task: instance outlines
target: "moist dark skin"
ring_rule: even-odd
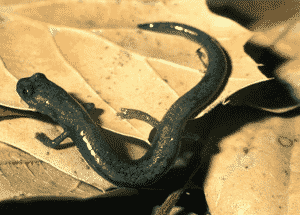
[[[109,181],[121,187],[127,187],[138,188],[148,186],[158,181],[172,166],[177,158],[180,147],[180,141],[182,134],[182,130],[188,120],[194,117],[196,113],[203,110],[217,98],[227,83],[229,74],[228,63],[224,52],[218,42],[203,32],[190,26],[177,23],[153,23],[138,25],[140,29],[182,36],[199,44],[206,49],[209,61],[206,74],[202,80],[192,89],[177,100],[169,109],[157,127],[157,131],[152,141],[153,147],[141,158],[137,160],[130,160],[122,159],[110,146],[101,135],[101,132],[84,108],[65,91],[64,89],[47,79],[45,75],[37,73],[32,76],[27,78],[23,78],[18,81],[16,89],[19,95],[30,107],[34,108],[38,111],[49,116],[63,127],[64,131],[63,135],[47,145],[54,148],[58,144],[66,137],[70,137],[78,148],[83,157],[94,170],[100,175]]]

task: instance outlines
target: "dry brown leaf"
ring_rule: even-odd
[[[262,116],[259,121],[245,125],[238,131],[223,138],[219,144],[221,152],[212,157],[210,171],[206,181],[205,190],[208,204],[212,214],[262,214],[266,215],[273,214],[297,214],[299,210],[298,198],[299,194],[297,187],[299,183],[299,125],[299,117],[288,118],[272,117],[266,118]],[[218,124],[220,126],[212,131],[214,133],[224,133],[224,126],[230,131],[230,122]],[[241,114],[248,114],[242,111]]]
[[[1,190],[0,201],[7,199],[16,199],[37,196],[68,196],[84,198],[101,194],[102,192],[89,185],[74,178],[58,170],[52,166],[28,154],[10,146],[0,143],[0,169],[1,167],[0,176],[0,184]]]

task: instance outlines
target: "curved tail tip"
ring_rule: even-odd
[[[150,26],[152,25],[148,23],[146,24],[138,24],[137,27],[141,29],[146,29],[153,28]]]

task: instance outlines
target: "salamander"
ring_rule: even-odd
[[[157,126],[157,130],[152,142],[153,145],[143,157],[137,160],[128,160],[120,157],[110,146],[105,140],[101,134],[101,129],[93,121],[84,107],[80,104],[61,87],[47,79],[45,75],[41,73],[37,73],[29,77],[20,79],[17,84],[16,90],[19,95],[29,106],[34,108],[39,112],[47,115],[62,126],[64,132],[58,137],[52,141],[47,141],[43,143],[50,147],[54,148],[58,145],[67,137],[71,138],[86,161],[97,173],[109,181],[120,187],[130,187],[135,188],[146,187],[156,182],[167,173],[174,163],[180,148],[180,140],[183,128],[188,120],[194,117],[196,113],[203,110],[217,98],[227,83],[229,74],[228,65],[228,61],[224,51],[217,41],[205,33],[193,27],[178,23],[164,22],[157,22],[137,25],[139,29],[182,36],[199,44],[206,49],[208,59],[207,72],[201,81],[193,88],[178,99],[169,109]]]

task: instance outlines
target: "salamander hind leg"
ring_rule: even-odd
[[[198,48],[200,49],[197,49],[196,53],[201,61],[207,70],[208,64],[208,60],[209,62],[207,54],[203,48]]]
[[[118,116],[122,119],[137,119],[145,122],[149,124],[153,127],[155,128],[159,125],[159,121],[150,115],[142,111],[134,109],[121,108],[121,112],[118,112],[117,115]]]
[[[122,119],[135,119],[143,121],[151,125],[153,128],[150,133],[148,139],[149,142],[152,143],[152,141],[157,131],[157,128],[160,122],[157,119],[142,111],[134,109],[121,108],[121,111],[117,113],[117,117],[118,116]],[[184,133],[182,138],[191,139],[195,141],[196,141],[200,138],[199,134],[186,130]]]
[[[153,139],[157,130],[157,128],[160,122],[155,118],[148,114],[142,111],[134,109],[121,108],[121,111],[117,113],[117,117],[118,116],[122,119],[135,119],[143,121],[151,125],[153,128],[150,133],[149,136],[148,141],[151,142],[152,142]]]
[[[52,140],[43,133],[38,133],[36,134],[36,138],[40,141],[46,146],[52,148],[56,148],[57,150],[57,148],[60,144],[62,142],[69,136],[69,133],[65,131],[66,132],[64,132],[53,140]]]

